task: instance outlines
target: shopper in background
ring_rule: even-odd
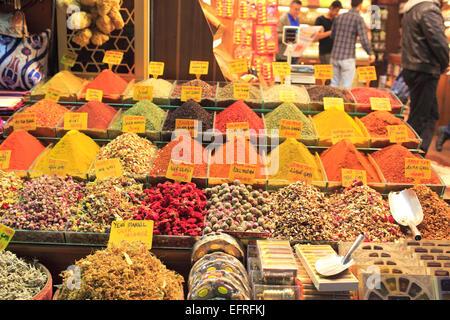
[[[342,10],[342,5],[340,1],[334,1],[330,6],[328,12],[324,15],[318,17],[315,22],[315,26],[323,26],[324,32],[320,33],[316,38],[319,42],[319,58],[321,64],[330,64],[331,53],[333,45],[333,41],[331,38],[331,30],[333,21],[338,15],[341,8]]]
[[[375,56],[369,42],[366,27],[363,19],[359,14],[362,4],[362,0],[352,0],[352,7],[350,11],[337,17],[332,24],[332,28],[331,37],[333,41],[333,46],[331,54],[331,63],[333,67],[333,78],[331,82],[331,86],[340,87],[341,82],[344,89],[350,89],[352,84],[355,72],[355,46],[358,35],[359,36],[362,46],[370,57],[368,62],[373,63],[375,60]]]
[[[438,0],[409,0],[405,5],[402,23],[402,55],[403,77],[410,90],[410,111],[408,122],[422,138],[422,150],[427,152],[433,137],[436,123],[439,117],[436,92],[440,74],[445,72],[449,64],[449,52],[448,43],[444,31],[444,21]]]
[[[296,26],[296,27],[300,26],[299,17],[300,12],[302,7],[302,1],[295,0],[291,2],[289,11],[281,16],[279,23],[277,27],[278,36],[279,50],[276,56],[276,61],[286,61],[287,57],[284,54],[286,50],[286,45],[283,44],[282,39],[283,34],[283,30],[285,26]],[[292,57],[291,64],[297,64],[299,58],[295,57]]]
[[[438,135],[437,137],[435,146],[437,151],[442,151],[444,143],[448,140],[450,139],[450,120],[448,124],[446,127],[442,127],[444,126],[438,128]]]

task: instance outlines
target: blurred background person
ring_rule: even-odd
[[[300,27],[299,15],[302,7],[302,2],[298,0],[295,0],[291,2],[289,11],[281,16],[279,23],[277,27],[278,37],[278,45],[279,50],[276,56],[276,61],[287,61],[287,57],[284,54],[286,50],[286,45],[283,44],[282,39],[283,34],[283,30],[285,26],[293,26]],[[291,64],[297,64],[299,57],[291,57]]]

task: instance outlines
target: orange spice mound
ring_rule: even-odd
[[[385,111],[375,111],[365,116],[360,119],[363,123],[371,136],[376,137],[388,137],[388,132],[386,127],[394,125],[405,125],[400,119],[389,112]],[[413,131],[408,127],[407,128],[409,138],[414,139],[416,137]]]
[[[104,69],[95,79],[85,86],[82,92],[86,93],[87,89],[94,89],[103,91],[103,95],[121,95],[125,90],[128,84],[126,81],[109,69]]]
[[[24,113],[36,113],[36,125],[39,127],[55,127],[62,118],[66,112],[70,111],[63,106],[53,101],[44,99],[40,101],[25,109]]]

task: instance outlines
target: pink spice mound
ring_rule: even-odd
[[[224,133],[226,133],[226,129],[227,123],[242,122],[249,122],[249,128],[258,131],[264,129],[264,125],[263,121],[251,108],[246,105],[243,101],[239,100],[218,114],[216,116],[215,129],[219,130]]]

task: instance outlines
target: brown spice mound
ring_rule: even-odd
[[[162,262],[146,249],[142,243],[128,243],[124,242],[120,247],[112,246],[104,250],[100,250],[75,263],[80,269],[80,288],[71,290],[67,287],[69,283],[76,285],[76,279],[70,271],[62,271],[63,287],[58,297],[59,300],[177,300],[183,298],[183,277],[175,272],[167,269]]]
[[[423,185],[418,185],[412,188],[416,193],[422,206],[424,217],[422,223],[417,227],[421,233],[423,238],[429,240],[450,240],[450,207],[448,204],[429,188]]]

